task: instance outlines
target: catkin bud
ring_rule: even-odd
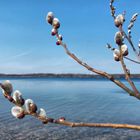
[[[56,45],[61,45],[61,41],[59,40],[57,40]]]
[[[24,100],[22,96],[22,93],[20,91],[16,90],[13,94],[13,98],[15,101],[19,106],[23,106],[25,101]]]
[[[122,26],[125,20],[124,15],[120,14],[115,18],[114,22],[116,27]]]
[[[126,44],[122,44],[124,45],[121,45],[121,49],[123,56],[127,56],[128,54],[128,48]]]
[[[128,27],[128,29],[130,29],[135,25],[133,24],[135,23],[131,22]]]
[[[65,117],[62,117],[58,119],[60,122],[64,122],[65,121]]]
[[[54,18],[52,24],[55,29],[58,29],[60,27],[60,23],[58,19],[56,18]]]
[[[128,32],[129,36],[131,34],[131,30],[129,28]]]
[[[29,109],[30,113],[36,113],[37,109],[37,108],[36,104],[32,103],[29,105]]]
[[[1,87],[3,90],[3,92],[9,95],[11,95],[11,94],[13,90],[12,84],[11,84],[9,80],[4,81],[2,84],[1,82]]]
[[[53,28],[51,32],[52,37],[53,36],[57,34],[58,33],[57,29]]]
[[[119,60],[120,56],[120,51],[117,49],[116,48],[113,52],[113,56],[115,61],[120,61],[120,58]]]
[[[28,99],[26,100],[25,101],[25,107],[27,112],[30,113],[36,113],[37,109],[37,107],[35,103],[32,101],[34,100]]]
[[[123,36],[121,32],[116,32],[114,39],[116,43],[116,44],[121,45],[123,41]]]
[[[136,21],[136,19],[138,15],[138,13],[136,13],[132,16],[131,21],[132,22]]]
[[[58,38],[60,38],[58,39],[62,41],[63,39],[62,35],[59,34]]]
[[[53,13],[51,12],[49,12],[46,17],[46,20],[49,24],[53,25],[52,24],[54,17]]]
[[[46,112],[43,108],[40,108],[38,112],[38,116],[44,118],[46,118],[47,117]]]
[[[24,111],[21,107],[15,106],[13,108],[12,106],[11,112],[13,116],[19,119],[20,119],[24,118],[25,114],[24,115]]]

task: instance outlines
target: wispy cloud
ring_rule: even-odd
[[[21,57],[26,56],[32,53],[30,52],[32,51],[27,51],[29,52],[25,52],[12,56],[10,59],[12,58],[13,59]]]
[[[26,51],[28,52],[23,52],[9,57],[6,59],[4,57],[4,60],[3,58],[1,62],[5,63],[11,61],[12,59],[12,61],[21,57],[23,57],[31,54],[33,52],[31,51]]]

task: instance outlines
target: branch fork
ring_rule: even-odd
[[[117,40],[116,43],[118,45],[119,49],[119,54],[114,54],[118,57],[118,61],[120,61],[122,67],[125,74],[126,79],[130,85],[132,89],[128,88],[127,86],[117,79],[115,79],[112,75],[100,70],[96,69],[95,68],[80,60],[75,54],[70,52],[66,44],[64,42],[63,44],[63,39],[62,35],[59,34],[60,23],[58,18],[55,18],[52,12],[49,12],[46,18],[47,22],[52,26],[51,36],[56,36],[57,40],[56,44],[61,46],[65,50],[66,54],[79,64],[84,67],[88,70],[92,72],[100,75],[108,79],[114,83],[122,89],[131,96],[136,97],[134,98],[140,99],[140,94],[130,77],[130,72],[126,66],[125,62],[124,64],[124,57],[129,54],[125,53],[127,51],[127,47],[121,45],[124,45],[122,36],[123,37],[125,37],[128,41],[135,52],[137,51],[136,50],[132,42],[130,34],[131,34],[131,29],[133,25],[136,20],[138,14],[134,14],[132,18],[128,27],[129,32],[128,30],[129,35],[126,34],[123,30],[123,24],[125,21],[125,13],[121,14],[117,16],[115,15],[116,9],[113,5],[114,1],[115,0],[110,0],[110,4],[111,14],[114,20],[115,25],[119,30],[119,34],[116,35]],[[2,90],[3,94],[4,97],[11,102],[14,106],[11,110],[12,115],[18,119],[21,119],[28,115],[32,116],[36,118],[42,122],[44,124],[52,123],[72,127],[95,127],[114,128],[118,128],[140,130],[140,125],[122,124],[102,123],[95,123],[75,122],[68,121],[63,117],[59,117],[61,118],[56,119],[49,117],[48,116],[46,112],[43,108],[38,109],[38,107],[34,102],[33,100],[29,99],[24,100],[21,93],[19,91],[15,91],[13,94],[13,89],[12,85],[9,81],[5,81],[2,83],[0,83],[0,86]],[[114,51],[116,49],[112,49],[112,48],[108,43],[108,48],[110,48]]]

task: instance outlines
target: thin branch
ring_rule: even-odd
[[[138,54],[136,49],[135,48],[135,47],[132,41],[131,37],[130,33],[131,35],[131,28],[133,27],[134,23],[135,22],[138,15],[137,13],[133,15],[130,21],[130,23],[128,27],[128,35],[125,33],[123,29],[122,30],[124,36],[127,40],[135,53],[137,57],[140,57],[136,54]],[[113,12],[112,7],[115,7],[113,6],[114,0],[110,0],[110,6],[111,16],[113,17],[114,21],[114,23],[117,17],[115,15],[114,17],[115,11],[113,15],[112,14]],[[115,24],[117,27],[122,27],[123,22],[122,24],[118,24],[118,26]],[[124,16],[125,16],[125,12],[121,15]],[[124,18],[124,20],[123,23],[125,20]]]
[[[124,36],[128,41],[134,52],[137,52],[137,50],[136,50],[132,41],[131,38],[130,39],[122,28],[121,31],[122,31]]]
[[[134,23],[136,19],[138,14],[137,13],[133,15],[133,17],[131,19],[130,23],[128,27],[128,37],[127,35],[124,31],[122,27],[123,27],[123,23],[125,22],[125,18],[123,17],[125,17],[125,13],[120,15],[118,15],[115,19],[114,17],[114,21],[117,28],[118,27],[122,35],[123,36],[125,37],[131,46],[137,57],[138,57],[137,52],[137,50],[135,48],[131,39],[131,34],[130,36],[131,32],[131,28],[132,28]],[[133,82],[132,82],[130,78],[130,74],[126,67],[125,63],[124,63],[122,51],[121,49],[122,41],[121,44],[119,44],[116,42],[118,45],[120,50],[120,60],[124,73],[125,73],[126,79],[132,88],[135,94],[139,96],[140,94]],[[112,4],[114,1],[115,0],[111,0]],[[112,9],[111,10],[112,12]],[[109,47],[110,49],[110,46]]]
[[[137,59],[140,60],[140,55],[138,54],[140,54],[135,48],[131,38],[128,36],[127,35],[123,29],[122,30],[123,34],[125,38],[126,38],[133,50],[135,54]]]
[[[24,110],[24,115],[29,115],[34,117],[39,120],[44,124],[46,124],[50,123],[62,125],[72,127],[94,127],[99,128],[97,127],[102,128],[109,128],[124,129],[131,129],[140,131],[140,125],[123,124],[105,123],[92,123],[76,122],[66,121],[64,117],[62,117],[58,119],[51,118],[47,117],[42,117],[37,114],[39,113],[29,113],[25,111]],[[17,104],[15,100],[9,95],[5,93],[3,95],[11,102],[17,106],[21,107],[21,106]]]
[[[128,37],[131,38],[131,30],[134,25],[134,23],[136,20],[138,16],[138,13],[135,13],[132,17],[130,21],[130,24],[128,26]]]
[[[140,64],[140,62],[132,59],[128,57],[124,56],[124,58],[128,60],[137,64]],[[114,51],[116,49],[114,48],[108,43],[107,44],[107,48],[111,50],[112,51]]]
[[[135,85],[132,81],[131,82],[130,76],[128,72],[125,64],[123,58],[122,54],[121,53],[120,60],[121,64],[123,69],[126,76],[126,79],[134,91],[136,95],[140,95],[140,94]],[[119,49],[121,50],[121,48]],[[120,51],[120,52],[121,52],[122,51]]]
[[[140,64],[140,62],[139,62],[127,57],[123,57],[126,59],[135,63]]]
[[[113,6],[114,0],[110,0],[110,7],[111,11],[111,15],[115,20],[116,16],[115,14],[116,10],[115,12],[116,8]]]
[[[65,121],[62,122],[58,121],[55,123],[59,124],[73,127],[94,127],[109,128],[116,128],[131,129],[140,130],[140,126],[139,125],[135,125],[123,124],[119,124],[105,123],[82,123],[84,122],[77,123]]]
[[[120,60],[124,73],[126,77],[126,79],[132,88],[134,92],[136,95],[140,95],[140,94],[135,85],[133,82],[134,81],[131,81],[130,77],[130,73],[128,73],[126,66],[124,62],[123,57],[121,46],[119,44],[120,56]],[[119,27],[121,33],[124,34],[124,32],[122,28],[122,26]]]
[[[128,93],[129,93],[130,96],[133,96],[137,98],[138,99],[140,99],[140,94],[135,94],[135,92],[134,92],[123,84],[123,83],[116,79],[111,75],[107,73],[100,70],[98,70],[92,67],[86,63],[81,61],[78,57],[75,56],[77,55],[75,55],[69,51],[66,45],[66,44],[61,41],[60,40],[58,41],[60,41],[60,45],[64,48],[65,52],[73,59],[81,65],[85,67],[87,69],[92,72],[100,75],[107,78],[108,79],[113,82],[118,86],[120,87]],[[56,35],[59,40],[59,33],[58,35],[58,32]]]

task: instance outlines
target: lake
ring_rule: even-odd
[[[140,124],[140,101],[135,98],[131,97],[121,89],[111,82],[104,79],[97,79],[99,80],[90,79],[64,78],[8,78],[12,83],[15,90],[20,90],[23,94],[24,99],[33,99],[39,108],[43,108],[46,110],[48,117],[58,118],[64,116],[68,121],[86,122],[123,123],[136,124]],[[43,125],[41,122],[32,117],[28,116],[21,120],[14,118],[11,114],[11,109],[13,105],[6,100],[1,94],[0,97],[0,140],[21,140],[25,139],[42,140],[140,140],[140,131],[125,129],[98,128],[71,128],[66,126],[62,126],[54,124]],[[136,84],[140,90],[140,80],[134,80]],[[1,77],[0,81],[4,81],[5,79]],[[122,82],[126,83],[125,81]]]

